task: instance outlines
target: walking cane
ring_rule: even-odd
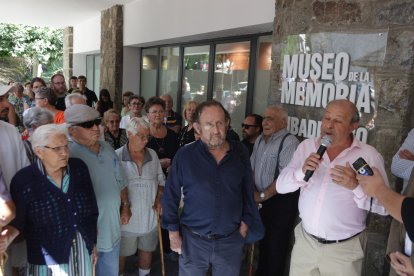
[[[160,217],[161,217],[158,211],[157,212],[157,219],[158,237],[160,245],[160,253],[161,259],[162,271],[162,275],[165,276],[165,268],[164,259],[163,244],[162,237],[161,226]]]
[[[248,276],[252,276],[254,267],[254,255],[255,245],[253,242],[251,246],[250,256],[249,265],[249,269]]]

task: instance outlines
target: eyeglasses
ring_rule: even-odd
[[[35,97],[35,100],[42,100],[46,98],[43,97]]]
[[[257,125],[251,125],[242,123],[242,125],[241,123],[242,128],[249,129],[251,127],[257,127]]]
[[[66,83],[64,82],[53,82],[53,84],[58,85],[63,85]]]
[[[101,118],[97,118],[97,119],[90,121],[85,122],[73,125],[76,126],[78,126],[83,128],[88,129],[92,128],[94,125],[99,126],[101,123]]]
[[[142,141],[150,140],[151,136],[152,135],[143,135],[135,134],[136,137],[140,138],[141,142]]]
[[[68,144],[61,146],[52,147],[48,146],[41,146],[44,148],[49,149],[56,153],[59,153],[63,151],[63,152],[67,152],[69,149],[69,142]]]
[[[156,114],[164,114],[164,110],[159,110],[157,111],[152,111],[148,113],[153,114],[155,115]]]
[[[107,122],[110,124],[119,124],[120,122],[120,120],[108,120]]]
[[[132,106],[141,106],[144,104],[141,102],[133,102],[129,104]]]

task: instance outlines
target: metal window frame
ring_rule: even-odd
[[[247,89],[245,114],[249,114],[252,112],[255,87],[255,80],[256,75],[258,42],[260,37],[265,36],[272,35],[272,32],[264,32],[266,33],[261,33],[229,37],[208,39],[188,42],[169,44],[165,44],[141,48],[140,59],[141,65],[143,57],[142,52],[147,49],[157,49],[158,59],[158,65],[156,79],[156,96],[160,96],[159,85],[160,79],[161,61],[160,56],[161,48],[170,47],[179,47],[180,58],[178,72],[178,88],[177,95],[176,110],[181,110],[182,104],[182,80],[184,72],[183,64],[184,50],[187,47],[202,46],[210,46],[209,53],[209,68],[207,86],[207,100],[211,100],[213,97],[214,71],[210,69],[215,67],[215,60],[216,48],[218,44],[232,43],[250,41],[250,47],[248,77],[248,85]],[[142,75],[142,64],[140,67],[140,81],[139,86],[141,89]]]

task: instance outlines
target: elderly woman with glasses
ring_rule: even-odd
[[[170,129],[166,127],[164,123],[165,111],[165,102],[161,98],[157,97],[151,97],[147,102],[145,106],[150,125],[150,133],[151,137],[148,143],[148,147],[156,151],[161,163],[161,167],[166,175],[171,164],[171,162],[179,146],[178,143],[178,137],[176,133]]]
[[[146,116],[142,114],[143,107],[145,103],[145,99],[141,96],[135,95],[133,95],[129,97],[128,105],[129,109],[129,114],[122,117],[120,124],[120,128],[125,129],[127,125],[132,118],[139,118],[141,117],[147,120]]]
[[[128,124],[126,129],[129,143],[116,151],[128,180],[128,190],[131,207],[132,216],[128,224],[121,226],[122,233],[120,251],[120,275],[124,272],[126,257],[134,254],[138,251],[138,259],[139,275],[146,275],[150,273],[152,253],[157,248],[157,214],[160,210],[160,201],[164,186],[165,178],[159,160],[155,151],[146,147],[149,139],[149,124],[142,118],[132,118]]]
[[[37,162],[19,171],[11,181],[11,194],[16,206],[16,218],[6,227],[8,231],[0,239],[0,252],[4,252],[9,244],[21,233],[26,237],[28,261],[27,275],[92,275],[92,265],[96,260],[94,247],[97,241],[97,227],[98,209],[88,169],[84,162],[76,158],[69,158],[68,143],[65,129],[54,124],[37,127],[32,137],[32,143],[35,153],[39,158]]]
[[[128,140],[126,130],[119,127],[120,121],[120,114],[114,109],[110,109],[104,113],[103,119],[105,127],[104,136],[105,141],[109,143],[115,150],[123,146],[127,143]]]

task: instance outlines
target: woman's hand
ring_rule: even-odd
[[[12,242],[19,234],[20,232],[15,227],[11,226],[7,226],[3,229],[2,230],[0,236],[0,253],[4,253]]]
[[[121,224],[124,225],[128,224],[130,219],[132,215],[131,208],[130,210],[130,205],[123,205],[121,208],[120,219],[121,217]]]

